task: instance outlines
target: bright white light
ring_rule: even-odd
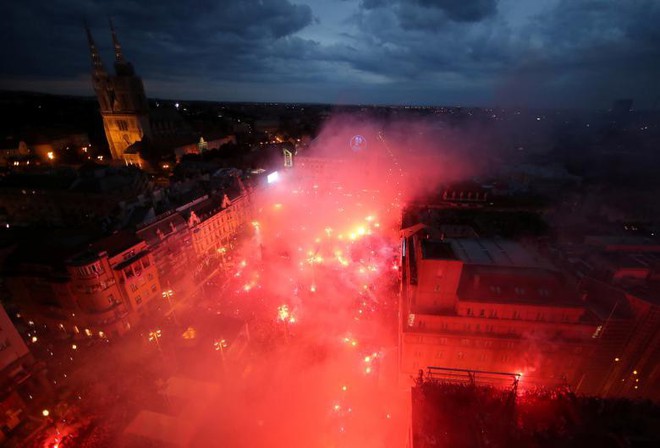
[[[274,183],[278,181],[279,181],[279,172],[275,171],[267,176],[267,183],[270,184]]]

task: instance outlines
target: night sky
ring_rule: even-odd
[[[140,0],[126,1],[94,0],[9,0],[0,6],[4,26],[0,27],[0,88],[92,95],[89,54],[83,24],[87,20],[108,69],[113,65],[108,17],[112,17],[125,53],[144,80],[148,97],[209,100],[442,105],[511,105],[551,107],[605,108],[616,98],[634,98],[637,108],[658,107],[660,91],[660,1],[503,0]]]

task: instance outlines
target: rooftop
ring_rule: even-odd
[[[609,318],[618,319],[623,319],[630,318],[633,313],[624,291],[605,282],[593,278],[585,277],[580,281],[580,289],[585,298],[585,302],[591,311],[596,314],[599,318],[604,320]]]
[[[74,265],[86,264],[97,258],[99,253],[103,252],[107,252],[108,256],[112,257],[119,254],[143,241],[130,231],[120,231],[89,244],[88,248],[74,256],[70,261]]]
[[[451,245],[448,243],[443,241],[427,240],[425,239],[421,241],[422,259],[445,260],[457,260],[456,254],[454,252]]]
[[[547,268],[551,266],[539,257],[526,249],[521,245],[513,241],[507,240],[484,239],[474,238],[467,238],[463,239],[447,239],[445,241],[450,243],[453,251],[458,259],[468,264],[532,267],[540,267]]]
[[[655,306],[660,306],[660,280],[656,279],[657,280],[635,281],[628,281],[624,280],[616,286],[620,285],[623,290],[631,295],[636,297],[646,302]]]
[[[164,237],[178,229],[181,229],[186,227],[185,219],[178,213],[172,211],[166,216],[159,219],[144,226],[136,232],[137,234],[151,245],[157,244],[160,240],[160,234]]]
[[[484,302],[504,302],[538,304],[546,305],[581,306],[575,289],[567,286],[565,280],[560,273],[543,268],[539,268],[475,265],[467,264],[463,269],[457,293],[460,300]]]

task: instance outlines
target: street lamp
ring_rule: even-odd
[[[168,289],[162,292],[162,297],[167,299],[170,304],[171,307],[172,305],[171,298],[174,294],[174,292],[172,289]]]
[[[150,342],[155,342],[156,345],[158,349],[162,354],[162,351],[159,340],[162,336],[162,333],[160,329],[158,329],[149,332],[148,339]]]
[[[173,317],[176,326],[179,327],[178,321],[174,309],[171,297],[174,295],[174,291],[172,289],[168,289],[162,292],[162,297],[167,300],[170,308],[170,311]]]

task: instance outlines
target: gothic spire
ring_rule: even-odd
[[[110,27],[112,35],[113,42],[115,54],[115,63],[122,64],[126,63],[122,51],[121,46],[118,40],[116,32],[114,28],[113,23],[111,18],[109,18]]]
[[[92,36],[91,32],[87,23],[84,24],[87,36],[90,52],[92,63],[93,70],[95,75],[99,75],[105,73],[101,58],[95,43]]]

